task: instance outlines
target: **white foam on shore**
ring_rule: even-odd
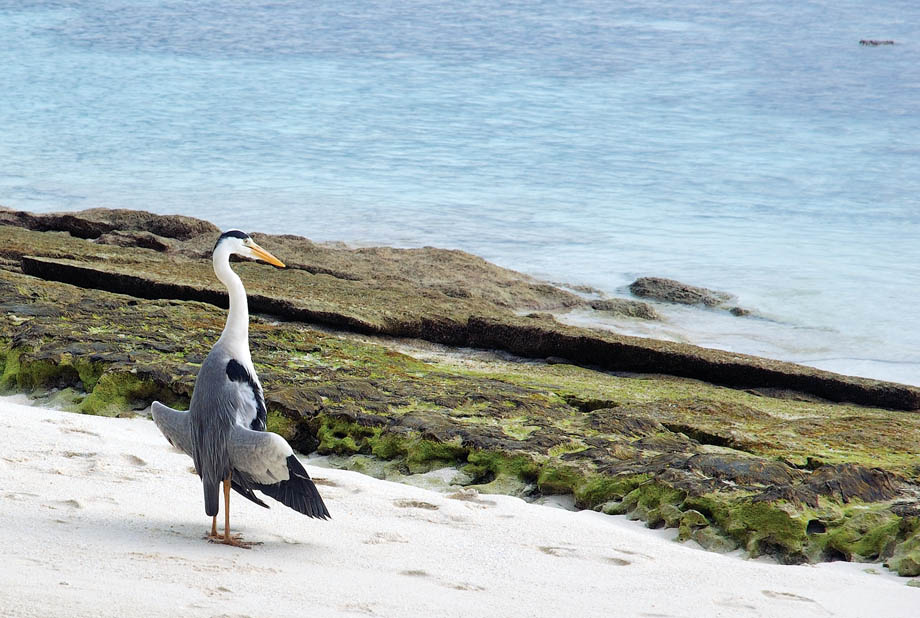
[[[458,616],[746,616],[787,618],[791,616],[914,617],[920,602],[920,591],[876,565],[838,563],[791,567],[715,554],[669,540],[673,532],[649,530],[624,518],[534,505],[509,496],[450,495],[379,480],[352,472],[310,467],[333,517],[330,521],[310,520],[276,503],[266,511],[233,494],[231,523],[246,539],[263,543],[248,551],[209,543],[202,538],[210,523],[203,510],[200,483],[187,457],[171,449],[150,420],[84,416],[22,405],[22,398],[0,398],[0,427],[5,439],[0,455],[0,616],[398,616],[403,617]]]

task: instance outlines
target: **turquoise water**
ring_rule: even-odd
[[[612,3],[589,0],[529,2],[124,2],[0,2],[0,205],[40,211],[110,206],[195,215],[231,227],[366,244],[457,247],[550,280],[591,285],[615,295],[637,275],[666,276],[735,293],[762,318],[742,319],[700,310],[669,309],[666,324],[609,323],[620,330],[787,359],[845,372],[920,384],[920,198],[920,6],[912,2],[681,2],[674,0]],[[895,46],[860,48],[862,38],[895,39]]]

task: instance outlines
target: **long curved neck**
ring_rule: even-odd
[[[249,320],[247,296],[245,289],[239,276],[231,269],[229,259],[229,251],[218,249],[213,256],[213,265],[215,273],[220,281],[225,285],[229,294],[229,310],[225,327],[220,338],[223,342],[230,345],[233,351],[248,356],[248,324]]]

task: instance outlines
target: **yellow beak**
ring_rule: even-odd
[[[260,259],[268,263],[278,267],[284,268],[286,265],[270,253],[255,243],[251,243],[250,248],[255,255]]]

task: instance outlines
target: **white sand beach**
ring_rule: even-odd
[[[534,505],[509,497],[467,493],[443,494],[342,471],[306,466],[317,482],[334,519],[313,521],[275,502],[267,511],[235,495],[231,498],[231,526],[248,540],[262,542],[250,550],[209,543],[202,538],[211,523],[203,511],[201,486],[188,458],[172,449],[150,420],[84,416],[29,406],[20,397],[0,399],[0,616],[308,616],[457,617],[488,616],[798,617],[825,616],[906,618],[920,616],[920,591],[878,566],[836,563],[813,566],[782,566],[766,561],[719,555],[672,541],[670,532],[649,530],[624,518]]]

